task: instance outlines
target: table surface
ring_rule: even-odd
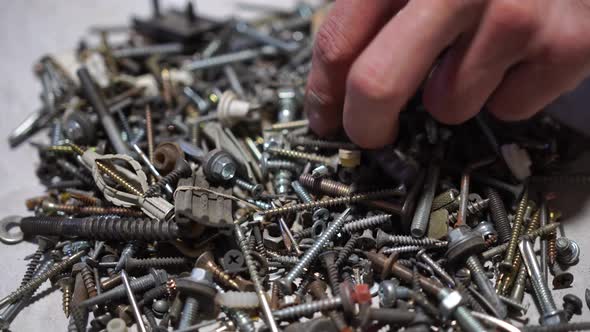
[[[2,48],[0,55],[0,72],[4,74],[0,84],[0,101],[2,105],[2,120],[0,124],[0,154],[5,157],[0,159],[0,172],[2,176],[0,190],[1,215],[28,215],[23,200],[43,192],[44,188],[39,184],[35,176],[35,166],[38,161],[36,150],[25,144],[15,150],[9,150],[6,137],[26,116],[40,106],[40,85],[32,72],[32,64],[44,54],[58,54],[72,50],[91,25],[116,25],[127,24],[131,15],[145,16],[150,14],[149,1],[142,0],[82,2],[73,0],[48,1],[32,0],[24,1],[3,2],[0,14],[0,41]],[[566,236],[577,241],[584,252],[590,245],[586,221],[590,215],[590,206],[587,202],[590,189],[569,187],[561,189],[556,188],[558,199],[553,203],[563,211]],[[67,324],[61,309],[60,291],[56,291],[24,309],[11,326],[13,331],[51,331],[64,330]],[[0,261],[0,296],[8,294],[18,286],[26,265],[24,257],[35,250],[35,246],[27,242],[12,246],[0,244],[2,255]],[[563,294],[573,293],[584,299],[584,290],[590,286],[590,280],[584,278],[590,275],[590,260],[587,255],[582,254],[580,263],[571,269],[575,276],[573,288],[555,291],[557,305],[561,307]],[[240,12],[240,16],[253,14],[239,9],[238,1],[218,0],[197,3],[199,12],[214,17],[230,16]],[[562,111],[577,108],[567,100],[552,105],[575,124],[590,125],[589,112]],[[286,8],[296,1],[269,1],[260,0],[249,2]],[[525,301],[530,304],[529,315],[532,323],[537,322],[537,309],[528,297]],[[590,312],[585,305],[582,316],[576,316],[573,321],[590,320]],[[186,1],[163,1],[164,7],[176,3],[184,4]],[[585,162],[577,165],[590,165],[590,156],[584,156]],[[577,98],[584,98],[588,93],[578,93]],[[48,288],[46,283],[41,289]]]

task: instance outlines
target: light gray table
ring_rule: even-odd
[[[0,101],[2,108],[0,127],[0,196],[1,216],[14,214],[27,215],[23,200],[43,192],[43,187],[39,185],[34,173],[38,158],[35,150],[26,144],[15,150],[10,150],[6,141],[7,134],[31,112],[39,107],[40,85],[32,72],[32,64],[44,54],[58,54],[75,48],[77,43],[91,25],[115,25],[126,24],[130,15],[149,16],[149,0],[105,0],[92,2],[71,0],[50,1],[30,0],[24,1],[2,1],[0,15],[0,72],[2,76],[0,83]],[[65,329],[67,323],[61,311],[60,292],[56,292],[23,310],[12,326],[12,331],[60,331]],[[559,203],[567,220],[565,229],[567,236],[578,241],[584,251],[590,247],[590,229],[586,220],[590,216],[589,191],[571,188],[560,193]],[[36,248],[27,242],[15,246],[0,245],[1,254],[0,267],[0,297],[16,289],[24,271],[26,262],[22,259]],[[571,292],[583,297],[584,289],[590,286],[590,260],[587,255],[583,255],[580,264],[571,270],[577,275],[573,288],[556,292],[556,302],[561,306],[561,295]],[[238,9],[237,1],[228,0],[198,1],[198,11],[214,17],[235,15]],[[574,124],[590,126],[590,112],[580,112],[580,102],[575,103],[567,98],[554,107],[562,109],[561,114],[567,114]],[[296,1],[278,1],[261,0],[252,2],[262,4],[267,3],[285,8]],[[575,317],[573,321],[590,320],[590,313],[585,306],[582,316]],[[184,4],[186,1],[163,1],[163,8],[172,3]],[[531,319],[536,322],[536,308],[531,304]],[[574,97],[582,100],[588,94],[579,92]],[[252,13],[239,13],[247,16]]]

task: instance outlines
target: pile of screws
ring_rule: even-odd
[[[343,137],[328,141],[312,136],[301,103],[311,57],[314,26],[324,10],[301,4],[294,12],[279,12],[252,22],[234,20],[218,22],[198,16],[190,5],[183,11],[161,11],[155,0],[153,18],[136,18],[129,29],[93,29],[100,38],[98,45],[81,43],[73,59],[44,56],[34,67],[42,85],[42,109],[28,117],[8,138],[14,148],[38,133],[50,132],[34,141],[41,159],[36,174],[48,191],[25,202],[33,216],[4,218],[0,238],[8,244],[26,239],[39,244],[29,261],[20,287],[0,300],[0,326],[6,330],[20,311],[35,299],[38,288],[47,280],[63,292],[63,312],[69,319],[68,331],[123,331],[134,323],[140,331],[195,331],[207,327],[222,331],[339,331],[391,329],[408,331],[517,329],[566,331],[590,328],[590,323],[567,323],[575,315],[581,315],[582,301],[572,293],[563,297],[563,310],[555,302],[550,288],[568,288],[574,280],[570,267],[579,261],[580,249],[574,241],[557,235],[560,213],[552,208],[547,186],[555,181],[574,181],[587,178],[561,174],[561,166],[575,156],[587,141],[544,114],[524,123],[502,124],[484,114],[461,126],[447,127],[435,122],[414,98],[402,114],[398,142],[377,151],[362,150]],[[523,298],[528,291],[535,300],[542,326],[528,326]],[[114,43],[111,37],[121,34],[124,42]],[[540,255],[533,249],[540,238]],[[21,232],[7,232],[16,225]]]

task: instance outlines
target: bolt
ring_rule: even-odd
[[[557,260],[560,264],[567,266],[575,265],[579,261],[580,249],[577,243],[574,241],[564,237],[561,237],[556,240]]]
[[[528,191],[525,191],[518,205],[515,218],[510,240],[509,242],[507,251],[504,260],[500,263],[499,268],[504,272],[512,272],[513,270],[512,262],[513,262],[517,247],[519,238],[523,231],[524,215],[527,206],[528,200]]]
[[[340,229],[343,225],[351,212],[351,208],[347,208],[322,234],[316,241],[311,248],[307,250],[296,266],[292,268],[288,274],[277,282],[282,292],[289,295],[293,293],[293,283],[295,279],[302,275],[305,269],[316,259],[327,243]]]
[[[144,240],[148,241],[155,240],[174,240],[180,235],[176,223],[169,221],[162,221],[154,219],[142,219],[122,218],[106,216],[93,216],[95,217],[75,218],[27,217],[22,219],[21,228],[25,234],[40,235],[79,236],[84,238],[100,240]]]
[[[551,293],[544,279],[543,280],[539,264],[536,258],[532,243],[528,240],[521,240],[519,244],[520,251],[521,253],[529,274],[535,297],[540,307],[542,316],[540,319],[541,325],[556,325],[564,322],[564,316],[562,311],[557,310],[556,306]]]
[[[577,315],[581,315],[581,309],[583,308],[583,304],[581,299],[575,295],[573,294],[566,294],[563,298],[564,303],[563,304],[563,309],[566,315],[566,318],[568,322],[570,321],[574,314]]]

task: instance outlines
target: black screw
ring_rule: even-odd
[[[582,300],[577,296],[573,294],[568,294],[563,297],[564,304],[563,302],[563,307],[564,311],[566,314],[566,318],[568,322],[569,322],[574,314],[577,315],[581,315],[581,310],[583,306]]]

